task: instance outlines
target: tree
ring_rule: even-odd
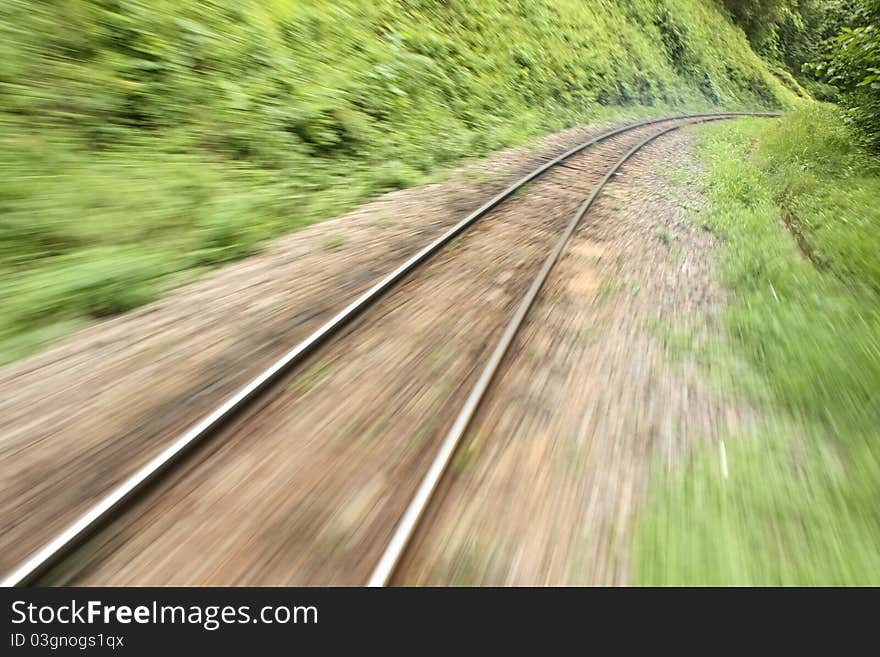
[[[804,64],[813,61],[821,55],[821,44],[836,34],[845,26],[849,24],[856,12],[857,0],[799,0],[787,9],[778,24],[775,45],[777,58],[796,76],[801,74]]]
[[[737,25],[742,28],[754,48],[759,51],[764,52],[772,48],[775,41],[778,26],[791,11],[797,7],[798,0],[723,0],[723,5]]]
[[[858,4],[852,24],[841,29],[839,33],[824,42],[824,52],[817,62],[806,66],[813,74],[840,89],[840,102],[847,110],[853,122],[862,132],[868,144],[880,152],[880,0],[862,0]]]

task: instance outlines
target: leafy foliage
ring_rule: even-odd
[[[755,48],[764,51],[772,47],[776,38],[776,33],[779,25],[797,6],[799,0],[723,0],[723,5],[730,14],[735,23],[742,28]]]
[[[858,7],[853,27],[844,27],[840,33],[826,41],[824,58],[809,67],[814,73],[840,90],[842,103],[849,109],[850,117],[860,129],[868,144],[876,150],[880,150],[880,0],[864,0]]]
[[[777,62],[781,67],[775,73],[784,79],[789,75],[794,75],[798,85],[805,85],[813,95],[821,100],[833,100],[836,92],[832,86],[819,84],[811,77],[803,74],[804,65],[816,59],[821,54],[821,43],[834,35],[844,26],[849,24],[856,12],[858,0],[733,0],[725,0],[723,4],[736,24],[742,27],[753,47],[770,61]]]
[[[776,40],[771,52],[777,58],[803,81],[808,81],[802,74],[804,65],[814,60],[820,55],[822,42],[833,36],[842,28],[852,22],[857,10],[857,0],[797,0],[796,4],[791,4],[783,14],[781,20],[777,23]]]
[[[516,0],[375,0],[3,0],[0,9],[0,291],[7,302],[0,319],[0,361],[36,347],[24,335],[45,335],[44,326],[105,314],[144,301],[201,269],[253,252],[267,238],[336,213],[372,195],[417,182],[466,156],[477,156],[530,137],[594,118],[611,106],[694,107],[778,107],[792,98],[710,0]],[[93,283],[68,293],[69,278],[112,281],[117,270],[124,285]]]

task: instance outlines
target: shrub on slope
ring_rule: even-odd
[[[249,254],[262,239],[334,213],[380,191],[412,184],[439,167],[596,116],[602,105],[654,105],[658,114],[673,106],[769,107],[781,105],[790,97],[712,0],[482,0],[410,0],[212,0],[5,0],[0,9],[0,292],[8,302],[0,320],[0,361],[29,351],[58,325],[140,304],[163,289],[172,275]]]

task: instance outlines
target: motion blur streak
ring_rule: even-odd
[[[617,133],[512,190],[510,185],[597,136],[647,118],[730,112],[779,112],[779,121],[746,118],[676,131],[648,145],[612,176],[543,283],[435,488],[394,569],[394,584],[880,584],[880,528],[874,506],[880,494],[880,325],[879,4],[877,0],[526,0],[432,1],[398,0],[4,0],[0,5],[0,562],[7,583],[86,584],[364,584],[480,373],[570,218],[613,164],[659,125]],[[144,463],[163,467],[177,437],[196,437],[176,445],[194,448],[160,479],[140,477]],[[82,516],[94,534],[76,531],[28,566],[28,559]],[[123,500],[125,509],[108,527],[96,521]],[[397,269],[420,252],[417,271]],[[127,497],[148,478],[155,487]]]

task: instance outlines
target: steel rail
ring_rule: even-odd
[[[694,114],[647,120],[612,130],[585,141],[547,162],[514,183],[485,203],[381,279],[280,358],[197,422],[45,544],[0,580],[0,587],[25,586],[57,563],[70,551],[94,532],[128,501],[154,482],[191,449],[211,435],[273,383],[280,376],[301,362],[321,344],[356,317],[428,258],[523,186],[540,176],[554,166],[589,147],[623,133],[654,124],[692,119],[730,118],[749,114],[738,111],[716,114]]]
[[[400,519],[390,540],[375,567],[366,586],[375,587],[388,586],[398,567],[465,433],[470,425],[494,378],[501,363],[552,269],[577,227],[604,187],[625,163],[641,149],[661,136],[685,126],[701,122],[734,118],[738,116],[756,116],[775,117],[779,114],[763,113],[741,114],[737,113],[683,117],[691,120],[670,127],[647,137],[629,150],[609,169],[575,213],[553,249],[547,257],[506,328],[443,441],[435,457]]]

